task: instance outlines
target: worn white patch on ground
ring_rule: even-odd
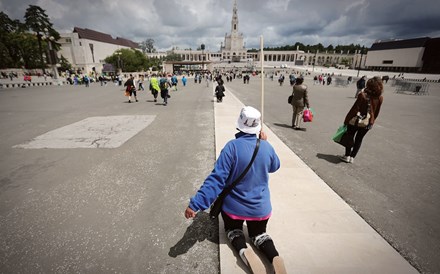
[[[14,148],[36,149],[45,148],[117,148],[152,123],[156,116],[154,115],[129,115],[125,116],[116,116],[94,117],[90,117],[78,122],[62,127],[39,136],[27,143],[14,146]]]

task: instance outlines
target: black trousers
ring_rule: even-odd
[[[350,125],[348,125],[347,128],[347,135],[352,136],[353,139],[354,137],[354,145],[351,147],[347,146],[345,152],[345,156],[349,156],[355,158],[361,146],[364,137],[367,133],[369,130],[369,128],[362,128]]]
[[[266,232],[267,224],[269,219],[265,220],[259,221],[246,221],[248,232],[249,237],[252,238],[257,236]],[[224,221],[224,225],[225,231],[229,231],[231,230],[238,229],[243,230],[243,226],[244,220],[235,220],[231,218],[222,211],[221,213]]]

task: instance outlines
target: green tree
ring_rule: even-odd
[[[293,45],[289,45],[274,47],[265,47],[264,50],[267,51],[281,51],[296,50],[297,48],[300,50],[313,53],[317,51],[321,52],[321,53],[326,51],[331,52],[335,51],[338,52],[342,51],[346,52],[348,51],[353,54],[356,50],[362,50],[362,48],[364,48],[364,55],[366,52],[365,47],[362,47],[359,45],[352,45],[354,44],[346,45],[337,45],[335,48],[331,43],[329,46],[325,47],[320,43],[313,45],[305,45],[301,43],[297,42],[292,46]],[[250,52],[257,52],[260,50],[258,49],[251,49],[247,51]]]
[[[37,41],[35,35],[29,33],[26,26],[18,20],[11,20],[4,12],[0,12],[0,68],[18,68],[23,67],[31,69],[39,67]]]
[[[163,59],[166,61],[182,61],[182,57],[178,54],[174,53],[170,53]]]
[[[156,50],[154,46],[155,40],[151,38],[149,38],[144,41],[143,41],[139,44],[141,49],[143,53],[151,53],[156,52]]]
[[[7,16],[4,12],[0,12],[0,68],[6,68],[8,63],[10,63],[11,59],[9,54],[7,45],[8,37],[10,30],[9,31],[10,21],[11,21],[8,15]]]
[[[70,71],[72,68],[72,66],[68,61],[62,54],[59,61],[60,65],[59,70],[62,71]]]
[[[8,15],[3,12],[0,12],[0,67],[3,68],[14,67],[14,59],[18,59],[14,54],[15,45],[11,41],[11,36],[13,32],[14,32],[16,28],[14,22],[10,19]]]
[[[116,68],[120,68],[124,71],[132,72],[139,71],[144,71],[148,69],[148,61],[145,55],[141,52],[137,50],[131,49],[121,49],[114,52],[112,55],[105,58],[105,62],[111,64]]]
[[[53,28],[53,24],[50,22],[49,18],[45,12],[45,10],[38,6],[34,5],[29,5],[26,11],[25,16],[25,23],[28,29],[36,33],[39,52],[40,58],[40,64],[44,73],[45,63],[43,57],[43,45],[42,40],[45,36],[49,37],[53,37],[54,41],[57,41],[60,37],[59,33]],[[54,50],[59,50],[59,44],[53,42]],[[47,43],[46,48],[47,50]]]
[[[16,46],[16,52],[20,59],[15,61],[16,67],[20,67],[24,66],[24,68],[30,69],[39,68],[40,66],[39,50],[37,44],[37,38],[32,34],[24,32],[16,32],[11,35],[11,40]]]
[[[350,60],[347,58],[343,58],[340,60],[340,64],[347,66],[351,65],[350,64]]]

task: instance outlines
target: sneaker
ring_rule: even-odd
[[[348,156],[339,156],[340,160],[347,163],[350,163],[350,158],[352,157]]]
[[[279,256],[275,256],[272,263],[273,265],[275,274],[287,274],[287,271],[285,267],[283,259]]]
[[[266,270],[264,265],[260,259],[255,253],[252,248],[248,247],[250,248],[244,248],[240,250],[239,254],[242,259],[245,263],[251,270],[252,274],[265,274]]]
[[[128,99],[128,103],[131,103],[130,99],[129,101]]]
[[[350,158],[349,161],[350,163],[354,163],[354,157],[348,157]]]
[[[136,101],[137,102],[138,102],[137,98]]]
[[[154,99],[154,102],[157,102],[157,99]]]

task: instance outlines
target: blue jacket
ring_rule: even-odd
[[[270,198],[270,193],[268,185],[269,179],[269,173],[272,173],[279,169],[280,165],[279,159],[273,148],[267,141],[261,140],[260,147],[254,162],[246,175],[233,189],[226,197],[223,204],[223,211],[237,216],[255,218],[261,218],[270,215],[272,210]],[[214,168],[194,197],[190,199],[189,207],[195,211],[205,210],[210,206],[220,193],[224,187],[231,184],[235,179],[239,177],[251,160],[256,144],[256,135],[240,132],[236,134],[236,139],[228,142],[222,150]]]

